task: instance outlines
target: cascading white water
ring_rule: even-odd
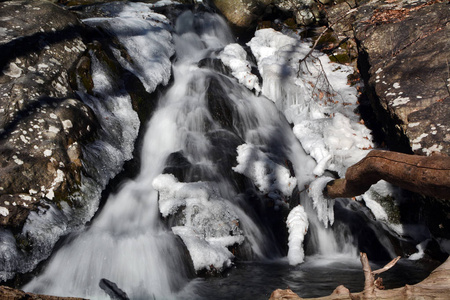
[[[232,256],[227,247],[239,244],[250,253],[246,257],[273,258],[280,255],[271,232],[262,228],[263,221],[258,220],[245,198],[244,192],[238,190],[228,175],[233,170],[249,177],[259,189],[271,201],[257,205],[266,206],[270,202],[277,208],[286,204],[282,200],[290,194],[296,182],[300,191],[314,179],[317,163],[305,152],[282,113],[278,111],[277,105],[265,97],[255,95],[249,88],[257,93],[261,90],[254,75],[245,74],[237,81],[207,68],[199,68],[199,61],[206,57],[217,59],[225,46],[233,42],[233,38],[223,20],[214,14],[204,13],[196,15],[187,10],[178,18],[173,39],[176,50],[176,60],[173,66],[174,83],[163,97],[147,126],[141,156],[141,171],[137,178],[126,183],[117,194],[110,196],[101,212],[88,229],[72,237],[55,253],[42,273],[25,286],[25,290],[39,293],[100,299],[109,297],[98,286],[102,277],[114,282],[133,299],[163,299],[184,297],[180,292],[189,281],[189,269],[184,251],[176,234],[182,239],[190,253],[194,266],[221,268],[229,266]],[[339,243],[331,229],[324,226],[317,216],[307,192],[302,191],[300,201],[308,214],[313,252],[329,257],[342,253],[354,259],[356,251],[351,242]],[[175,152],[181,153],[191,165],[198,167],[201,182],[180,182],[170,174],[162,175],[168,157]],[[220,117],[213,116],[208,107],[208,94],[213,82],[218,82],[230,105],[231,121],[219,121]],[[233,143],[238,140],[239,166],[230,166],[228,170],[220,169],[222,150],[220,145],[216,145],[221,136],[232,136]],[[161,215],[166,217],[182,210],[186,220],[177,220],[173,232],[161,220]],[[171,195],[164,208],[158,202],[158,193]],[[290,176],[284,160],[290,161],[296,178]],[[231,68],[237,62],[228,56],[227,62]],[[217,251],[215,258],[201,255]],[[141,80],[148,80],[145,72],[139,75]],[[245,159],[245,151],[251,151],[250,159]],[[263,85],[262,92],[271,90]],[[249,67],[245,66],[243,73],[248,72]]]
[[[195,16],[190,12],[186,12],[178,19],[174,39],[177,51],[177,61],[174,66],[174,84],[160,101],[160,105],[147,126],[142,154],[142,166],[140,175],[134,180],[128,181],[117,194],[110,196],[101,212],[88,229],[72,237],[51,259],[43,272],[23,288],[28,291],[55,295],[76,296],[100,299],[109,297],[99,288],[99,281],[104,278],[114,282],[127,293],[131,299],[170,298],[187,282],[187,272],[184,268],[183,254],[174,234],[160,223],[157,191],[152,188],[152,182],[163,170],[165,161],[170,153],[182,150],[193,164],[200,164],[214,172],[220,173],[209,158],[210,142],[204,136],[205,119],[212,121],[206,107],[205,94],[208,76],[220,77],[197,67],[198,61],[215,50],[219,50],[233,40],[223,20],[217,16],[209,14]],[[226,90],[235,101],[243,124],[240,128],[245,134],[246,141],[263,145],[271,135],[290,131],[287,122],[282,123],[285,129],[278,128],[280,116],[273,104],[265,99],[258,99],[251,92],[236,85]],[[244,235],[250,242],[253,253],[257,256],[268,255],[269,244],[256,224],[238,204],[233,202],[237,192],[226,187],[227,183],[217,176],[221,197],[231,201],[228,205],[239,217]],[[289,143],[299,144],[291,133]],[[256,117],[250,115],[249,111],[254,111]]]

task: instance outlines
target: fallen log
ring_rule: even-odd
[[[0,286],[0,299],[5,300],[87,300],[82,298],[66,297],[52,296],[35,294],[31,293],[27,293],[23,291],[11,288],[11,287],[4,286]]]
[[[344,178],[334,180],[329,182],[326,187],[324,193],[328,198],[349,197],[354,197],[362,194],[380,180],[384,180],[402,188],[411,191],[427,196],[437,197],[435,198],[450,200],[450,157],[442,155],[425,156],[411,155],[396,152],[377,150],[373,150],[364,158],[354,165],[348,168]]]
[[[280,289],[275,290],[271,295],[270,300],[363,300],[374,299],[383,300],[428,299],[442,300],[446,299],[450,299],[450,257],[442,265],[437,268],[424,280],[414,285],[406,285],[403,287],[393,289],[385,290],[381,287],[377,285],[377,280],[372,276],[381,273],[379,270],[375,271],[371,271],[366,255],[361,253],[361,260],[365,276],[365,286],[363,292],[352,293],[342,285],[337,287],[329,296],[314,298],[302,298],[289,289],[284,290]],[[382,268],[383,272],[393,266],[398,258],[397,258]]]

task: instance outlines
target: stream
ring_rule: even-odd
[[[275,288],[290,288],[304,297],[325,296],[341,283],[353,291],[360,291],[363,286],[363,275],[359,259],[360,244],[345,220],[338,220],[340,213],[334,226],[328,211],[318,212],[310,196],[303,187],[316,179],[317,158],[307,153],[292,129],[293,117],[288,120],[281,106],[273,102],[257,83],[258,77],[249,73],[246,83],[217,66],[225,46],[236,42],[223,19],[215,14],[203,11],[196,12],[186,11],[179,16],[173,27],[172,42],[176,53],[172,63],[173,82],[159,100],[158,107],[146,126],[141,155],[141,168],[137,178],[127,180],[116,194],[110,195],[101,211],[89,226],[80,232],[72,233],[52,256],[42,271],[22,288],[30,292],[62,296],[74,296],[92,299],[111,299],[99,286],[101,278],[113,282],[132,299],[268,299]],[[294,193],[308,217],[308,229],[303,248],[295,254],[305,261],[294,266],[287,259],[287,236],[285,222]],[[429,274],[412,261],[405,260],[385,279],[391,287],[418,282]],[[371,234],[386,254],[379,258],[394,257],[393,247],[378,226],[369,224]],[[100,65],[94,66],[94,84],[99,92],[108,92],[101,85],[110,84]],[[119,13],[122,34],[126,35],[132,26],[140,26],[137,20]],[[130,3],[127,12],[149,11],[150,5]],[[342,209],[353,215],[356,206],[343,202]],[[140,80],[151,80],[152,74],[143,73]],[[137,43],[132,57],[141,51]],[[145,37],[147,33],[143,28],[137,35]],[[86,20],[87,24],[97,24],[98,20]],[[332,211],[334,201],[327,205]],[[152,82],[147,82],[146,87],[152,86]]]

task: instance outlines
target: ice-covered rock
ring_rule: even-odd
[[[161,174],[154,179],[153,186],[159,193],[159,209],[162,216],[166,218],[170,217],[177,226],[172,227],[172,231],[180,236],[188,249],[194,264],[194,268],[198,272],[204,269],[211,272],[220,271],[231,265],[231,261],[234,255],[226,248],[243,243],[244,239],[243,233],[239,227],[239,218],[230,202],[222,198],[211,183],[205,182],[193,182],[187,183],[179,182],[177,178],[171,174]]]

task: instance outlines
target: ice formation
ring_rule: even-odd
[[[243,85],[259,94],[261,89],[258,77],[251,72],[251,65],[247,58],[247,52],[243,49],[241,45],[237,44],[228,44],[220,54],[221,61],[232,70],[232,75]]]
[[[289,248],[287,257],[290,265],[296,265],[304,261],[304,257],[303,242],[309,226],[307,215],[304,209],[300,204],[291,210],[287,218],[286,224],[288,228],[289,233],[288,244]]]
[[[323,223],[327,228],[329,223],[331,226],[334,222],[334,212],[333,208],[335,200],[326,198],[323,193],[327,183],[334,179],[330,177],[324,176],[318,178],[312,182],[308,190],[309,195],[313,201],[313,205],[317,213],[318,219],[323,222]]]
[[[237,147],[238,156],[237,158],[238,166],[233,167],[233,171],[243,174],[251,179],[261,192],[271,195],[271,193],[277,193],[281,192],[284,196],[291,196],[293,191],[297,184],[297,179],[291,175],[289,170],[286,167],[276,163],[269,158],[265,153],[258,149],[255,145],[249,144],[243,144]]]
[[[123,5],[121,11],[113,17],[109,18],[92,18],[83,20],[84,23],[91,26],[99,26],[109,31],[118,38],[120,42],[125,48],[133,61],[129,61],[122,57],[119,49],[113,49],[114,55],[124,68],[135,74],[141,81],[149,93],[153,92],[159,84],[166,85],[170,79],[171,73],[171,63],[170,59],[174,52],[170,22],[165,16],[156,13],[151,10],[152,4],[136,3],[131,2]]]
[[[363,158],[373,146],[371,133],[364,125],[359,123],[360,117],[354,112],[357,106],[357,89],[347,84],[347,77],[354,72],[353,68],[340,64],[332,63],[327,56],[316,51],[302,61],[309,52],[311,44],[290,31],[279,32],[272,29],[263,29],[256,31],[255,36],[248,44],[257,60],[258,68],[263,79],[262,94],[272,100],[294,126],[293,131],[307,153],[317,161],[313,173],[320,177],[312,183],[308,191],[320,219],[325,225],[332,224],[334,219],[333,206],[334,201],[325,199],[322,194],[323,187],[331,178],[323,177],[326,170],[336,171],[342,178],[347,168]]]
[[[239,228],[239,220],[238,216],[230,203],[220,197],[218,193],[213,189],[212,183],[202,182],[196,182],[188,183],[180,182],[171,174],[162,174],[153,179],[153,186],[159,193],[159,208],[163,217],[174,216],[177,226],[172,227],[172,231],[181,237],[187,248],[193,261],[195,270],[199,271],[203,269],[211,270],[211,266],[220,271],[224,268],[231,265],[231,259],[235,256],[226,248],[235,244],[240,244],[245,240],[242,232]],[[180,209],[182,217],[175,215]]]

